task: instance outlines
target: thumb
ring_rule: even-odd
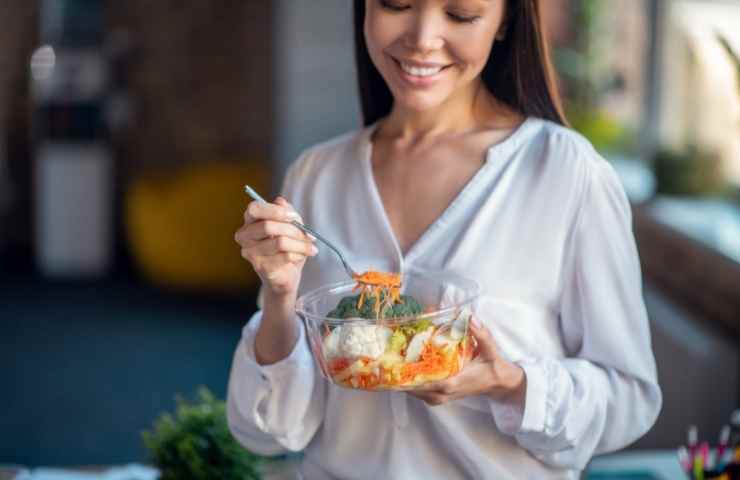
[[[496,358],[499,356],[498,349],[492,334],[488,328],[482,324],[477,317],[473,316],[469,324],[469,331],[474,338],[476,342],[475,356],[485,360],[491,360]]]

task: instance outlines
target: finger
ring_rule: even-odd
[[[292,238],[297,240],[304,241],[310,240],[303,232],[293,225],[289,223],[281,222],[270,220],[258,221],[240,228],[235,235],[235,240],[239,243],[245,246],[271,237],[284,236]]]
[[[269,257],[265,257],[262,262],[262,267],[268,279],[273,279],[275,276],[280,274],[287,265],[292,264],[299,264],[305,261],[306,257],[303,255],[292,253],[285,253]]]
[[[419,391],[440,394],[448,396],[453,396],[460,393],[461,387],[459,380],[459,377],[455,376],[442,380],[421,385],[416,387],[415,391]]]
[[[297,213],[294,207],[282,196],[278,196],[275,201],[278,205],[288,208],[288,209]],[[316,237],[306,232],[301,231],[304,236],[312,241],[316,241]],[[298,222],[302,224],[304,223],[303,219],[299,216]]]
[[[476,349],[476,355],[484,358],[491,359],[498,357],[498,349],[492,334],[489,329],[485,326],[474,316],[469,323],[469,330],[477,344]]]
[[[298,215],[297,219],[300,223],[304,223],[302,219],[295,209],[292,204],[287,201],[284,197],[280,196],[277,196],[275,202],[276,204],[286,209],[290,212],[294,212],[297,216]]]
[[[448,402],[448,398],[442,394],[431,392],[422,392],[414,390],[415,391],[409,391],[408,393],[413,396],[420,399],[426,403],[431,406],[439,406],[444,404]]]
[[[294,253],[301,254],[305,256],[315,256],[318,252],[318,248],[309,241],[297,240],[293,238],[283,236],[279,236],[256,242],[253,246],[256,254],[262,256],[271,256],[283,253]]]
[[[270,220],[286,222],[297,221],[302,223],[302,220],[298,213],[288,206],[256,201],[252,201],[248,205],[245,211],[244,217],[246,223],[252,223],[257,220]]]
[[[305,255],[293,253],[284,253],[267,257],[263,256],[254,255],[252,249],[244,248],[241,252],[242,257],[249,261],[257,273],[264,275],[269,279],[277,272],[289,264],[299,264],[305,261],[306,257]]]

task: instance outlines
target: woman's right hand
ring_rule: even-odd
[[[290,223],[293,219],[303,223],[300,217],[290,204],[283,197],[278,197],[273,204],[254,201],[248,204],[244,214],[244,224],[235,234],[235,240],[241,247],[241,256],[249,261],[267,289],[272,296],[284,298],[294,298],[297,292],[302,270],[307,257],[316,255],[318,251],[312,238]]]

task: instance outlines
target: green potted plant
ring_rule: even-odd
[[[268,460],[252,453],[240,446],[232,436],[227,425],[225,402],[218,400],[206,387],[200,387],[196,401],[191,403],[178,395],[176,399],[176,410],[174,414],[164,413],[154,422],[152,430],[142,432],[143,443],[149,452],[152,463],[160,470],[160,480],[257,480],[262,478],[261,473],[263,465]]]
[[[662,149],[657,152],[653,161],[658,193],[673,195],[715,195],[720,196],[727,193],[728,184],[722,170],[721,159],[716,153],[700,149],[695,145],[690,145],[683,151]]]

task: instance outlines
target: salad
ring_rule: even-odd
[[[446,318],[433,321],[425,316],[420,303],[412,296],[400,294],[400,275],[377,272],[367,272],[356,277],[358,294],[342,298],[336,307],[328,313],[327,317],[346,320],[331,328],[326,327],[321,348],[328,373],[336,384],[352,388],[369,389],[407,389],[432,381],[441,380],[457,373],[472,354],[471,340],[467,333],[467,323],[471,315],[470,309],[463,308]]]

